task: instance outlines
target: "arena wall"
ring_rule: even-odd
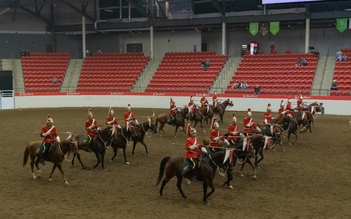
[[[131,93],[107,92],[93,93],[60,92],[56,93],[15,93],[15,109],[28,108],[45,108],[68,107],[125,107],[130,103],[132,107],[139,108],[159,108],[168,109],[169,107],[170,98],[174,99],[178,107],[181,107],[185,105],[189,102],[189,97],[193,95],[196,103],[199,103],[202,94],[178,93]],[[228,98],[234,102],[234,107],[228,108],[227,111],[245,111],[250,107],[252,111],[263,112],[267,109],[267,103],[271,103],[273,112],[277,112],[282,99],[286,103],[287,99],[290,98],[294,107],[298,96],[270,95],[246,95],[218,94],[219,99],[224,100]],[[311,103],[316,101],[323,104],[325,114],[338,115],[351,115],[351,97],[336,96],[332,97],[328,96],[304,96],[304,102]],[[212,101],[211,97],[207,98],[211,103]]]

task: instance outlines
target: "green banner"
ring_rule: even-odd
[[[270,32],[274,35],[275,35],[279,32],[280,28],[280,22],[278,21],[274,21],[276,22],[270,22]]]
[[[253,22],[249,24],[249,30],[252,35],[255,36],[258,32],[259,23],[257,22]]]
[[[336,27],[338,31],[342,33],[343,32],[347,29],[347,18],[338,18],[336,23]]]

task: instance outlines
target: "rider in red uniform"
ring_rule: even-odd
[[[304,117],[306,116],[306,114],[304,110],[303,97],[300,93],[299,98],[297,101],[297,110],[302,114],[302,118],[304,119],[308,119]]]
[[[49,151],[52,144],[56,142],[60,142],[60,138],[58,134],[58,132],[56,128],[53,124],[54,124],[53,119],[52,119],[50,114],[48,114],[47,119],[47,123],[46,125],[42,127],[40,134],[41,137],[43,137],[43,146],[41,151],[41,148],[38,148],[36,152],[36,155],[40,155],[43,154],[42,158],[41,156],[41,161],[42,165],[45,165],[45,162],[43,158]]]
[[[285,113],[287,115],[292,116],[294,111],[291,105],[291,101],[290,98],[289,98],[286,105],[284,110],[286,110],[282,113]]]
[[[211,104],[216,108],[218,108],[219,105],[218,100],[217,94],[218,93],[214,92],[214,96],[212,98],[213,103]]]
[[[285,101],[281,100],[280,105],[278,112],[278,118],[282,116],[284,111],[284,102]]]
[[[171,125],[175,124],[175,116],[178,110],[177,105],[176,107],[175,102],[171,97],[170,100],[170,112],[169,114],[171,118],[170,120],[170,124],[173,124]]]
[[[244,128],[243,132],[247,134],[245,135],[249,135],[251,133],[255,130],[258,130],[256,131],[261,132],[261,129],[258,127],[257,126],[254,121],[252,117],[252,113],[250,107],[247,111],[247,115],[243,120],[243,124]]]
[[[201,108],[207,107],[208,105],[208,100],[206,98],[206,94],[203,94],[202,98],[200,100]]]
[[[95,135],[99,129],[99,127],[96,120],[93,118],[93,114],[91,109],[89,109],[87,115],[88,119],[85,124],[85,128],[87,132],[87,141],[89,148],[89,152],[91,152],[93,144],[93,139]]]
[[[190,118],[191,118],[195,115],[194,114],[196,108],[196,104],[195,104],[193,96],[190,97],[190,102],[188,104]]]
[[[237,141],[238,143],[238,138],[236,137],[238,137],[240,133],[239,128],[237,124],[237,117],[236,119],[235,114],[233,114],[232,122],[233,123],[228,126],[228,136],[227,140],[229,141],[231,145],[234,145]]]
[[[197,181],[199,179],[198,170],[198,157],[201,150],[203,153],[207,153],[206,149],[204,147],[200,146],[200,142],[199,141],[196,137],[197,137],[197,133],[195,129],[190,127],[190,123],[187,128],[191,130],[187,132],[190,133],[190,137],[187,138],[185,144],[186,153],[185,157],[187,160],[192,166],[191,165],[191,170],[193,171],[195,176],[192,180]],[[184,175],[188,170],[183,168],[182,174]]]
[[[117,117],[116,119],[114,116],[114,112],[112,108],[110,106],[108,113],[108,115],[105,121],[105,125],[107,125],[107,127],[111,127],[115,126],[115,129],[118,125]]]
[[[271,123],[271,117],[272,119],[271,112],[271,106],[270,102],[267,106],[267,110],[264,115],[264,121],[266,125],[270,125]]]

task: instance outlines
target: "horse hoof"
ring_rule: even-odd
[[[107,171],[107,169],[105,168],[102,170]]]
[[[128,162],[125,163],[128,165],[130,165],[130,163]]]
[[[47,181],[52,182],[52,178],[51,178]]]
[[[253,179],[256,180],[257,178],[257,176],[255,175],[253,175]]]
[[[35,180],[38,178],[35,176],[33,176],[32,179]]]
[[[234,189],[232,185],[231,185],[227,188],[231,189]]]
[[[241,175],[239,176],[243,178],[245,176],[243,174],[239,174]]]
[[[187,180],[187,184],[190,185],[191,185],[191,181],[189,180]]]
[[[65,185],[69,185],[69,182],[67,181],[65,181]]]
[[[146,157],[149,157],[149,154],[146,154]]]

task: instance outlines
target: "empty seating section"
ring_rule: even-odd
[[[152,79],[149,84],[146,90],[148,92],[197,92],[201,93],[209,90],[227,60],[228,56],[224,55],[216,55],[215,52],[167,52],[165,55]],[[207,59],[210,61],[210,66],[206,72],[203,67],[200,66],[201,62]]]
[[[59,92],[62,81],[66,72],[70,57],[70,54],[66,53],[31,53],[30,56],[24,56],[21,58],[23,71],[24,83],[26,92]],[[53,83],[53,78],[55,77],[58,79],[56,84]]]
[[[252,55],[246,54],[243,58],[239,66],[226,90],[226,93],[247,94],[254,94],[254,88],[257,84],[259,86],[262,94],[292,94],[299,95],[297,94],[310,95],[312,85],[318,60],[318,58],[313,56],[313,54],[264,54]],[[247,89],[238,89],[232,88],[233,82],[245,82],[249,85]],[[295,66],[298,57],[307,59],[307,66]]]
[[[95,54],[92,56],[86,57],[84,61],[80,77],[78,82],[77,91],[81,92],[96,91],[112,91],[129,92],[150,59],[142,53],[105,53],[103,54]]]
[[[351,54],[351,48],[347,48],[349,49],[341,49],[342,53],[348,56],[350,58],[346,61],[336,61],[335,67],[333,80],[336,80],[338,84],[338,90],[331,90],[330,95],[333,96],[338,96],[336,95],[343,96],[350,96],[351,86],[351,60],[350,62]]]

